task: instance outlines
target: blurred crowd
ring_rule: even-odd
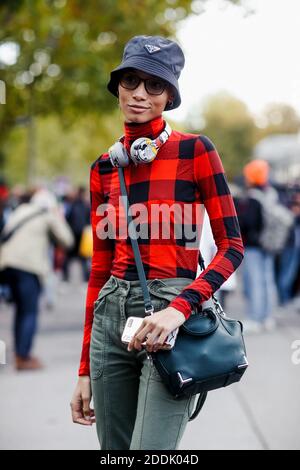
[[[55,308],[56,291],[70,281],[70,265],[76,260],[84,284],[89,280],[92,251],[92,232],[90,224],[90,203],[88,191],[83,187],[73,188],[62,194],[38,185],[26,191],[18,186],[8,189],[4,182],[0,182],[0,298],[3,303],[10,302],[15,307],[14,326],[14,357],[16,370],[42,369],[43,365],[39,358],[32,356],[33,343],[37,328],[40,298],[42,293],[47,308]],[[300,185],[292,184],[281,186],[272,182],[268,164],[262,160],[253,160],[244,167],[243,177],[231,185],[245,248],[245,256],[241,267],[222,286],[216,294],[226,311],[227,295],[236,290],[239,280],[245,301],[244,331],[249,334],[271,331],[277,327],[274,313],[288,308],[300,313]],[[207,215],[205,215],[200,250],[207,265],[217,252]]]
[[[245,248],[245,256],[241,267],[246,320],[244,322],[245,333],[259,333],[263,331],[270,331],[277,327],[274,311],[283,313],[287,307],[295,311],[300,311],[300,188],[299,184],[279,185],[271,182],[269,164],[262,160],[253,160],[245,166],[243,173],[245,183],[237,190],[234,198]]]
[[[245,250],[244,259],[237,272],[233,273],[215,294],[226,311],[226,304],[228,295],[236,290],[239,282],[243,294],[245,307],[243,324],[245,333],[252,334],[273,331],[278,325],[278,318],[284,322],[286,311],[300,312],[300,183],[281,185],[272,181],[269,165],[266,161],[255,159],[244,167],[243,174],[231,187],[237,212]],[[202,254],[207,265],[216,253],[216,248],[206,212],[205,212],[200,248]]]
[[[73,188],[64,194],[58,194],[44,186],[37,186],[27,189],[16,186],[9,189],[4,182],[0,182],[0,297],[2,302],[12,303],[15,309],[13,334],[14,338],[14,353],[15,369],[20,370],[39,369],[43,367],[41,360],[31,354],[33,348],[34,338],[37,331],[40,300],[42,293],[47,308],[54,308],[57,288],[70,280],[70,265],[75,260],[79,263],[83,282],[88,282],[91,261],[92,241],[90,222],[90,208],[88,191],[83,187]]]

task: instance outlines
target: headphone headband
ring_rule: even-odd
[[[169,124],[166,121],[166,125],[164,129],[157,139],[155,139],[155,143],[157,146],[157,148],[159,148],[167,141],[171,134],[172,130]]]

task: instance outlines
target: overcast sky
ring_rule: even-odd
[[[281,101],[291,103],[300,114],[300,0],[249,0],[249,4],[255,7],[256,13],[248,17],[243,17],[242,10],[234,6],[230,6],[223,10],[218,9],[219,1],[215,0],[207,5],[205,13],[184,21],[178,33],[178,38],[185,54],[186,64],[179,80],[182,98],[182,104],[177,110],[167,113],[171,119],[180,120],[185,118],[189,110],[202,100],[206,95],[217,92],[223,89],[228,91],[245,102],[254,114],[259,113],[267,102]]]

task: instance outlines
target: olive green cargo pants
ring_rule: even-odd
[[[91,382],[98,438],[102,450],[158,450],[177,449],[194,406],[195,396],[178,400],[173,397],[162,382],[159,375],[144,349],[127,351],[127,345],[121,342],[121,336],[128,316],[145,316],[142,292],[139,281],[128,281],[111,276],[103,287],[94,305],[94,317],[91,337],[90,356]],[[171,300],[193,281],[187,278],[147,279],[148,286],[155,312],[166,308]]]

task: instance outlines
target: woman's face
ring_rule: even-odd
[[[162,93],[163,94],[157,95],[149,94],[146,89],[143,81],[141,81],[137,87],[133,90],[125,88],[119,84],[118,87],[120,108],[125,118],[125,122],[132,123],[143,123],[151,120],[162,114],[168,101],[174,100],[174,94],[170,85],[168,85]],[[130,72],[135,74],[133,75],[138,75],[141,79],[158,78],[136,69],[128,69],[123,73]]]

